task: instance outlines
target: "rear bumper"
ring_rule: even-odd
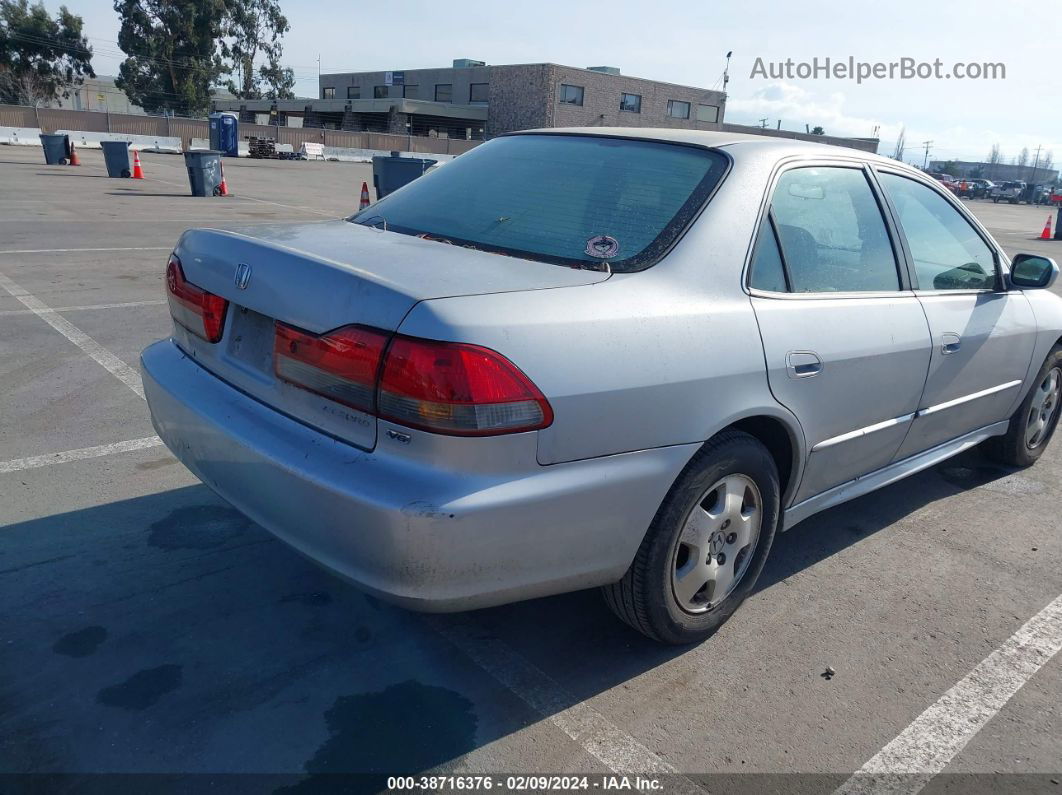
[[[148,347],[141,356],[144,386],[154,426],[166,445],[192,472],[243,513],[304,554],[375,595],[413,609],[439,611],[470,609],[595,586],[618,580],[628,567],[661,500],[698,445],[683,445],[548,466],[534,464],[534,437],[527,433],[531,460],[526,466],[479,472],[442,466],[436,459],[357,449],[280,414],[216,378],[166,340]]]

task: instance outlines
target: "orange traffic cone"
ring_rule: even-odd
[[[69,165],[74,166],[81,166],[80,160],[76,152],[76,150],[73,140],[70,143],[70,152]]]
[[[1041,234],[1040,239],[1044,240],[1048,240],[1052,239],[1052,232],[1051,228],[1052,222],[1052,216],[1048,215],[1045,226]]]
[[[359,206],[359,210],[367,208],[370,204],[370,197],[367,182],[363,182],[360,198]]]
[[[230,194],[228,190],[226,180],[224,174],[223,163],[220,164],[221,181],[219,187],[218,195],[223,197],[225,196],[229,196]]]
[[[132,178],[135,179],[145,179],[145,177],[140,160],[138,151],[134,150],[134,158]]]

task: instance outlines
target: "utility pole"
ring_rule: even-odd
[[[930,140],[922,142],[925,149],[925,154],[923,167],[923,171],[927,170],[928,163],[928,159],[929,153],[934,141]]]
[[[1040,158],[1040,154],[1042,149],[1042,144],[1037,147],[1034,161],[1032,173],[1032,180],[1036,180],[1037,171]]]
[[[727,87],[729,80],[729,64],[733,53],[732,51],[728,51],[726,55],[726,63],[724,71],[723,80],[723,90],[724,96],[727,91]]]
[[[767,118],[761,118],[760,121],[760,127],[766,129],[768,124],[769,119]]]

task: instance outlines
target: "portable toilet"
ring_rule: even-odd
[[[230,112],[216,112],[209,115],[209,129],[210,149],[220,152],[224,155],[236,157],[239,155],[238,115]]]

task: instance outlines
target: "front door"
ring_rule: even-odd
[[[933,187],[898,173],[878,172],[878,178],[893,209],[912,264],[913,287],[925,311],[934,342],[926,387],[909,434],[896,457],[905,458],[1010,417],[1021,397],[1020,388],[1028,372],[1035,343],[1036,322],[1029,303],[1021,291],[1002,291],[995,251],[952,202]]]
[[[881,208],[864,170],[858,166],[795,167],[780,174],[772,195],[770,211],[758,237],[749,278],[752,302],[760,328],[772,394],[800,420],[810,452],[795,503],[887,465],[894,457],[909,428],[923,390],[930,358],[928,325],[922,308],[898,266],[898,244],[890,237]]]

